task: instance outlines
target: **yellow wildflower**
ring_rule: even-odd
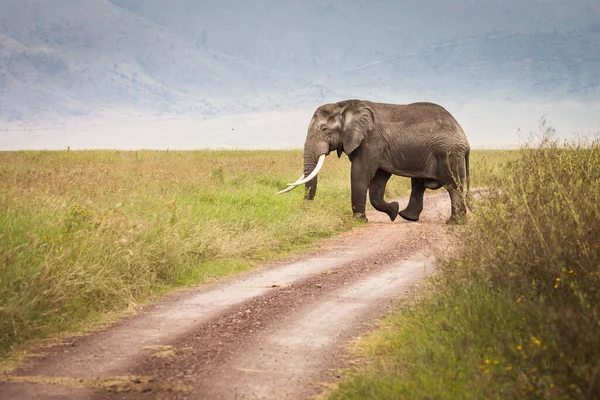
[[[512,370],[512,366],[508,366],[506,367],[505,368],[506,371],[511,371]]]
[[[517,303],[521,302],[523,300],[524,296],[520,296],[517,300]]]
[[[486,359],[485,362],[485,364],[490,364],[490,360],[488,359]]]
[[[494,360],[493,364],[494,363],[496,365],[500,364],[500,361],[498,360]]]
[[[522,346],[520,345],[515,346],[516,349],[520,351],[521,349],[522,351]]]

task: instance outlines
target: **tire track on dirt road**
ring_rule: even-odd
[[[413,224],[399,219],[392,223],[385,214],[372,210],[368,213],[369,223],[364,227],[326,241],[320,250],[285,261],[275,262],[257,270],[217,284],[173,294],[110,327],[83,337],[74,338],[50,349],[46,353],[10,375],[0,376],[0,399],[232,399],[242,398],[303,399],[322,392],[324,387],[337,380],[336,368],[343,367],[346,345],[366,331],[403,298],[409,298],[414,286],[433,271],[435,256],[451,250],[451,231],[455,228],[444,223],[450,212],[448,193],[427,195],[421,221]],[[400,198],[401,208],[409,200]]]

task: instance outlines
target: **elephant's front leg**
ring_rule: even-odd
[[[391,176],[391,173],[379,169],[370,184],[369,191],[369,196],[372,206],[377,210],[386,213],[390,218],[392,222],[398,217],[399,205],[397,202],[387,203],[384,199],[385,189],[387,182]]]
[[[423,200],[425,189],[425,180],[420,178],[411,178],[411,193],[408,205],[404,210],[400,211],[399,215],[406,220],[415,222],[419,220],[419,216],[423,209]]]
[[[367,168],[356,162],[353,162],[351,169],[351,198],[353,214],[353,217],[367,221],[368,221],[365,211],[367,191],[374,174],[370,172]]]

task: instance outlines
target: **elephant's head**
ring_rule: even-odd
[[[323,164],[325,156],[332,151],[336,150],[339,158],[344,151],[348,156],[357,149],[366,136],[374,127],[374,112],[366,103],[359,100],[349,100],[342,102],[320,106],[314,113],[309,125],[304,147],[304,175],[286,189],[278,193],[283,193],[289,191],[302,184],[306,184],[305,199],[313,199],[317,189],[317,175]]]

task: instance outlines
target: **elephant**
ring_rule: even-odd
[[[345,152],[351,163],[351,204],[354,217],[367,221],[365,210],[367,191],[372,205],[376,210],[387,214],[392,222],[399,215],[407,221],[418,221],[423,208],[423,197],[426,189],[434,190],[444,187],[449,192],[451,204],[451,214],[446,223],[450,224],[463,223],[466,218],[469,187],[469,163],[470,145],[462,128],[452,115],[440,105],[428,102],[418,102],[407,104],[389,104],[356,99],[321,105],[316,109],[309,124],[303,152],[304,174],[296,181],[277,193],[288,192],[305,183],[304,199],[313,200],[317,189],[318,173],[322,166],[326,155],[335,150],[339,158]],[[386,202],[384,198],[385,186],[392,175],[411,177],[411,193],[407,207],[400,212],[398,202]]]

